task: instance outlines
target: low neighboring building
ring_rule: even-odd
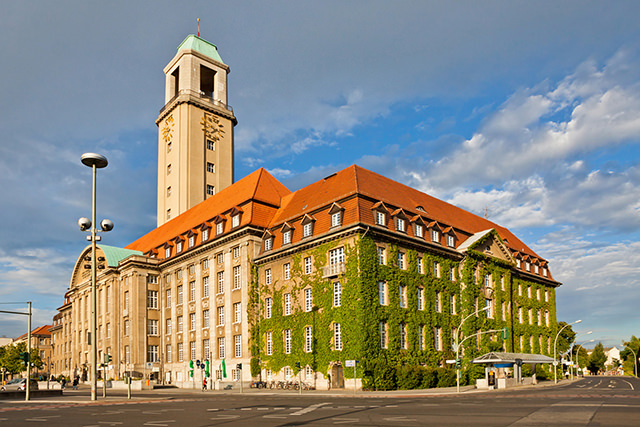
[[[35,375],[39,373],[44,375],[52,372],[51,365],[53,358],[52,347],[52,335],[50,330],[53,325],[43,325],[31,331],[31,353],[39,356],[43,363],[43,368],[33,371]],[[26,333],[13,340],[13,344],[16,345],[21,342],[27,343],[28,338],[28,334]]]

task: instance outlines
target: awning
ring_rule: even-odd
[[[537,354],[518,353],[496,352],[490,352],[474,359],[471,363],[478,364],[491,364],[512,363],[516,363],[517,360],[520,360],[522,364],[546,364],[553,363],[554,359],[545,355]]]

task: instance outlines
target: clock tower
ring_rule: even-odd
[[[195,35],[189,35],[181,44],[176,55],[164,69],[165,76],[165,103],[156,122],[159,128],[158,151],[157,226],[163,224],[232,184],[234,175],[234,127],[237,121],[227,99],[227,77],[230,69],[222,60],[215,45]]]

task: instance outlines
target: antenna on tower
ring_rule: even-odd
[[[200,37],[199,21],[200,21],[198,17],[197,19],[197,36]]]

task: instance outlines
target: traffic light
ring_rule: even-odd
[[[456,363],[455,364],[457,369],[460,369],[461,367],[461,359],[456,359]]]
[[[238,363],[236,366],[236,367],[238,370],[242,370],[242,363]]]
[[[111,356],[107,354],[106,356],[105,354],[105,362],[106,364],[110,363],[111,359]]]
[[[297,369],[300,369],[301,367],[301,363],[299,362],[295,362],[295,365]]]
[[[21,352],[19,356],[20,360],[22,360],[26,367],[30,360],[30,354],[27,352]]]
[[[189,369],[190,367],[189,374],[189,378],[193,378],[194,374],[193,370],[194,364],[194,362],[192,358],[189,363]]]
[[[503,340],[507,340],[509,337],[509,328],[507,327],[506,326],[503,330]]]

